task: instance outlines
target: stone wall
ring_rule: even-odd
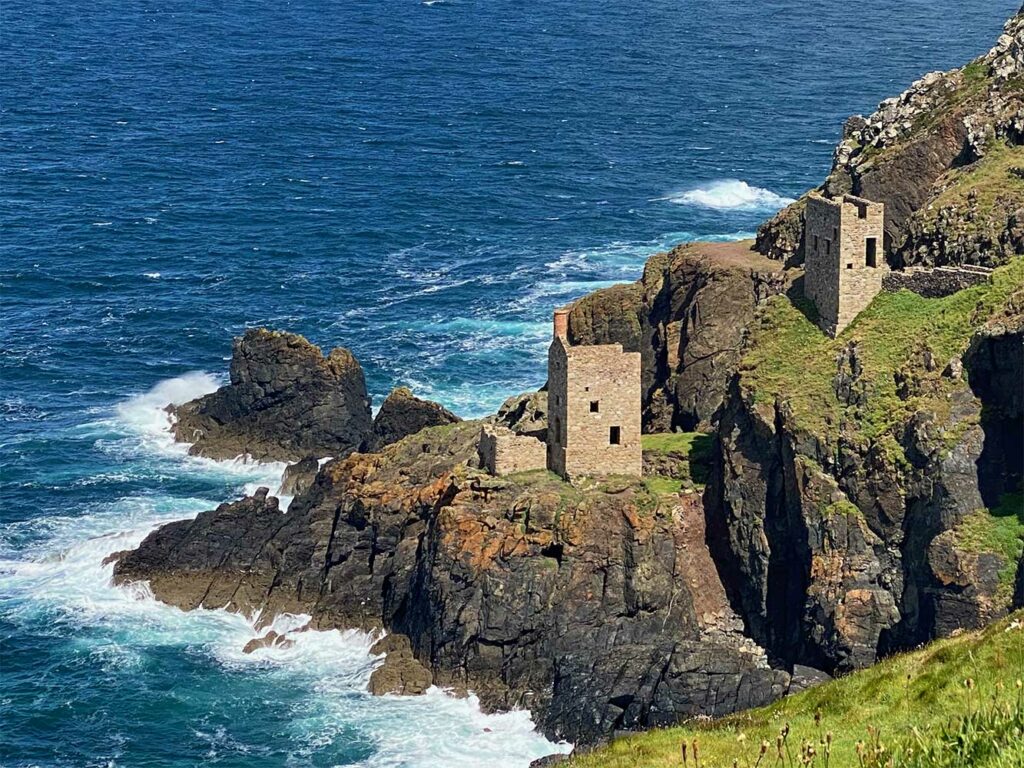
[[[805,296],[815,303],[822,328],[834,334],[839,311],[839,289],[840,255],[837,241],[841,218],[841,208],[831,201],[813,195],[808,198],[805,210],[805,269],[804,286]]]
[[[481,430],[478,449],[482,467],[494,475],[504,475],[513,473],[546,468],[546,447],[543,442],[532,436],[520,435],[505,427],[490,425],[484,425]]]
[[[899,271],[891,272],[883,278],[883,286],[885,290],[895,292],[904,288],[927,298],[939,298],[950,295],[966,288],[984,283],[989,280],[991,272],[982,268],[974,267],[940,267],[934,268],[917,267]]]
[[[805,294],[814,301],[819,313],[819,323],[824,330],[835,337],[865,308],[882,289],[882,280],[889,271],[884,257],[884,205],[846,194],[841,200],[832,200],[811,194],[805,210]]]
[[[641,437],[641,397],[640,393],[641,361],[639,353],[623,352],[620,344],[571,346],[564,338],[556,337],[549,350],[549,413],[548,468],[566,477],[618,474],[640,476],[642,472]]]

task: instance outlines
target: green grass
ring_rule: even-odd
[[[696,721],[677,727],[655,730],[616,740],[611,745],[571,760],[572,768],[664,768],[682,766],[681,744],[688,745],[688,767],[725,768],[732,766],[771,768],[805,765],[800,759],[801,744],[811,741],[819,754],[806,765],[848,768],[891,766],[898,768],[973,766],[980,768],[1024,767],[1024,704],[1017,681],[1024,677],[1024,611],[984,629],[936,642],[914,652],[898,655],[867,669],[763,707],[718,720]],[[776,741],[787,726],[784,754],[791,751],[794,760],[778,759]],[[831,733],[830,760],[825,763],[822,740]],[[878,742],[886,748],[880,760],[869,754]],[[761,742],[768,742],[765,757],[758,763]],[[693,758],[693,742],[698,744],[699,764]],[[864,760],[858,757],[858,741]]]
[[[1009,145],[1001,141],[992,140],[988,143],[984,156],[970,165],[950,171],[943,181],[943,191],[928,207],[923,213],[935,217],[941,209],[954,205],[962,209],[967,207],[969,194],[974,194],[977,213],[974,219],[980,223],[988,222],[991,218],[989,214],[1000,199],[1007,204],[1007,210],[1013,210],[1024,201],[1024,178],[1019,174],[1024,168],[1024,147]]]
[[[908,291],[881,293],[837,339],[831,339],[815,326],[813,309],[805,302],[796,305],[783,295],[771,299],[751,333],[751,345],[740,366],[741,383],[754,393],[756,403],[770,404],[776,400],[788,400],[798,425],[824,436],[836,437],[844,420],[848,421],[847,435],[884,443],[887,436],[894,453],[901,453],[893,438],[912,413],[923,408],[937,413],[941,419],[950,410],[947,396],[957,384],[940,376],[947,361],[964,353],[975,327],[1001,309],[1015,290],[1024,288],[1024,258],[1017,258],[995,271],[990,282],[938,299],[927,299]],[[850,341],[856,341],[863,370],[861,382],[867,396],[865,406],[848,406],[838,400],[833,389],[837,354]],[[902,400],[894,376],[902,367],[928,379],[928,386]],[[926,348],[937,362],[937,370],[926,373],[918,360]]]
[[[650,493],[657,495],[672,495],[679,494],[683,488],[683,481],[680,479],[660,476],[644,477],[644,484]]]
[[[966,517],[953,528],[958,547],[968,552],[979,553],[995,553],[1004,559],[1004,565],[999,574],[1001,596],[1008,600],[1012,594],[1017,565],[1024,548],[1024,493],[1004,494],[997,508],[979,510]]]
[[[689,480],[698,486],[703,486],[708,480],[713,440],[711,435],[699,432],[683,432],[679,433],[668,432],[642,435],[642,450],[646,453],[674,457],[683,461],[683,476],[671,478],[648,478],[661,488],[675,487],[676,494]]]
[[[646,434],[641,436],[642,450],[665,454],[678,454],[693,460],[705,459],[709,456],[713,439],[711,435],[700,432],[668,432],[664,433]]]

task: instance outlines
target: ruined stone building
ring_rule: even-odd
[[[805,295],[815,303],[821,328],[833,337],[842,332],[882,289],[883,280],[889,271],[884,255],[883,226],[884,204],[846,194],[840,199],[832,199],[813,193],[808,198],[804,215]]]
[[[549,348],[548,369],[548,407],[547,468],[565,478],[614,474],[640,476],[642,472],[641,439],[641,358],[639,352],[624,352],[620,344],[573,346],[568,341],[568,309],[559,309],[554,313],[554,338]]]
[[[499,425],[485,424],[481,430],[478,446],[481,466],[493,475],[503,475],[533,470],[543,470],[546,466],[546,448],[542,441],[530,435],[521,435],[506,427]]]

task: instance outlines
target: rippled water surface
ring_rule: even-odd
[[[275,485],[281,468],[192,460],[164,432],[160,407],[214,388],[226,368],[232,336],[255,324],[301,332],[322,346],[348,345],[363,363],[376,403],[394,385],[405,384],[466,416],[488,412],[509,394],[541,384],[550,308],[590,290],[639,275],[645,255],[690,238],[738,238],[824,175],[844,116],[867,111],[928,70],[955,66],[988,48],[1015,2],[861,2],[856,4],[776,2],[523,3],[440,0],[258,3],[34,2],[7,0],[0,11],[0,268],[3,503],[0,507],[0,756],[4,765],[521,766],[555,748],[535,732],[526,713],[484,717],[473,702],[434,694],[411,700],[368,697],[369,639],[359,634],[308,633],[292,648],[241,654],[252,622],[217,610],[184,615],[134,591],[111,588],[104,555],[131,546],[159,523],[195,514],[260,484]],[[303,618],[279,617],[282,628]]]

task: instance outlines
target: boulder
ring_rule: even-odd
[[[437,403],[418,398],[407,388],[400,387],[393,390],[384,401],[373,422],[373,433],[367,443],[367,450],[374,451],[430,427],[460,422],[460,418]]]
[[[289,648],[295,643],[285,635],[280,634],[273,630],[271,630],[261,637],[254,638],[248,641],[243,648],[243,653],[250,654],[259,649],[271,647]]]
[[[496,423],[509,429],[519,435],[534,437],[545,442],[547,437],[547,391],[541,391],[525,393],[508,398],[500,407],[495,418]]]
[[[170,409],[173,419],[173,434],[178,441],[192,443],[190,453],[217,459],[231,459],[242,456],[261,461],[296,461],[308,456],[344,456],[358,449],[371,433],[371,415],[362,368],[349,351],[338,347],[325,357],[320,349],[296,334],[251,329],[235,341],[230,368],[230,383],[213,393]]]
[[[374,695],[396,694],[403,695],[421,695],[433,684],[433,677],[429,669],[416,660],[413,654],[411,644],[407,636],[398,634],[389,634],[372,646],[370,653],[376,655],[384,655],[383,663],[372,672],[369,682],[369,691]]]

